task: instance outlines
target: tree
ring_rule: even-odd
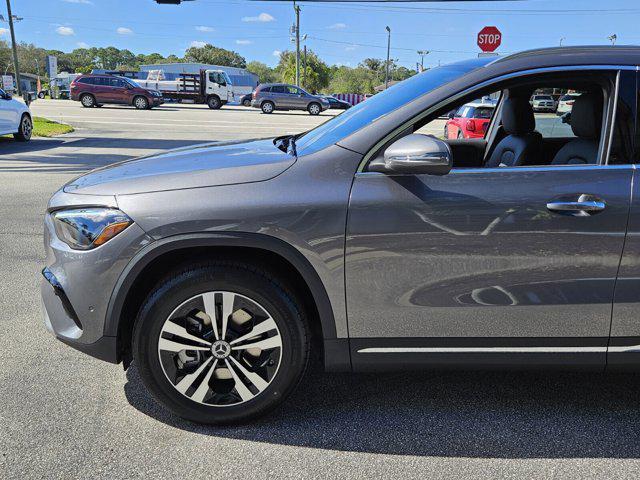
[[[261,62],[256,61],[252,61],[247,64],[246,69],[250,72],[258,75],[259,81],[261,83],[272,83],[278,81],[278,75],[276,71],[272,68]]]
[[[325,62],[320,59],[312,50],[307,50],[307,68],[305,77],[303,60],[301,57],[300,66],[300,75],[301,85],[312,92],[316,92],[321,90],[329,85],[330,75],[330,69]],[[290,51],[286,51],[281,53],[279,65],[275,68],[279,73],[283,82],[295,84],[296,76],[296,57],[295,52]]]
[[[363,94],[370,93],[374,93],[374,86],[377,84],[375,74],[370,70],[362,66],[352,68],[345,66],[341,66],[332,68],[331,80],[328,87],[329,93],[358,93]]]
[[[246,59],[236,52],[217,47],[210,44],[207,44],[202,47],[190,47],[185,53],[185,61],[209,64],[242,68],[246,67]]]

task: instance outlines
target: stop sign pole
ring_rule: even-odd
[[[497,27],[493,26],[486,26],[481,29],[477,36],[477,44],[480,49],[485,53],[493,52],[499,47],[501,43],[502,35],[500,31]]]

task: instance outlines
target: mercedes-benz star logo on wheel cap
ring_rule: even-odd
[[[228,342],[222,340],[218,340],[212,344],[211,349],[213,356],[218,359],[225,359],[230,355],[231,351],[231,347]]]

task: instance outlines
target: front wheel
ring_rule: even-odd
[[[33,128],[33,124],[31,119],[29,115],[23,114],[20,122],[18,132],[14,133],[14,137],[16,141],[26,142],[30,140],[32,135]]]
[[[319,114],[321,111],[321,106],[317,103],[310,103],[308,107],[308,111],[310,115],[319,115]]]
[[[304,373],[309,355],[308,327],[300,303],[278,279],[267,272],[245,264],[215,262],[188,266],[167,277],[151,292],[139,313],[134,329],[133,356],[145,385],[159,402],[176,414],[191,421],[210,424],[225,424],[241,422],[264,414],[278,405],[292,392]]]
[[[95,98],[93,95],[89,94],[85,94],[80,97],[80,101],[83,107],[87,108],[91,108],[95,106],[96,102]]]
[[[216,96],[214,95],[210,97],[209,97],[207,101],[208,107],[211,109],[220,109],[222,106],[221,100]]]
[[[133,104],[136,109],[143,110],[149,109],[150,104],[146,97],[142,96],[136,96],[133,101]]]
[[[274,112],[275,106],[272,102],[267,101],[262,103],[261,108],[262,112],[266,114],[270,114]]]

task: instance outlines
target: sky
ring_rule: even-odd
[[[640,2],[633,0],[524,0],[496,2],[344,3],[301,2],[301,33],[308,35],[305,44],[329,64],[356,66],[365,57],[386,57],[387,25],[391,30],[391,57],[406,67],[414,68],[420,59],[417,50],[429,50],[423,61],[427,67],[476,56],[479,50],[476,44],[477,33],[484,25],[496,26],[502,33],[502,43],[497,51],[504,54],[537,47],[564,45],[609,44],[608,35],[617,34],[617,44],[640,44]],[[12,0],[13,14],[24,18],[16,24],[16,41],[33,43],[40,47],[67,51],[88,46],[126,48],[135,53],[183,54],[189,46],[208,43],[238,52],[249,61],[257,60],[273,66],[277,64],[279,52],[295,48],[288,32],[295,18],[292,1],[196,0],[178,5],[158,5],[152,0]],[[7,24],[0,24],[0,37],[9,40]],[[6,18],[6,6],[1,2],[0,11]]]

